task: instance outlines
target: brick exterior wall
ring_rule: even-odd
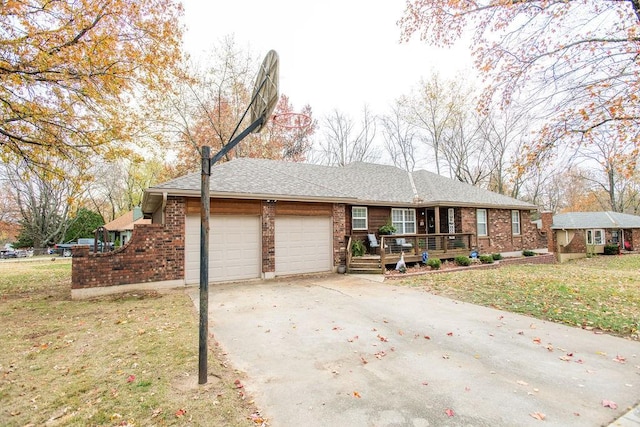
[[[512,232],[512,210],[506,209],[487,209],[488,231],[488,236],[477,237],[477,233],[476,216],[477,208],[456,208],[460,210],[461,218],[461,233],[473,233],[472,244],[482,253],[490,253],[520,251],[526,249],[533,249],[546,248],[548,245],[548,235],[544,232],[544,228],[539,230],[536,224],[531,221],[531,213],[528,211],[520,211],[520,235],[514,235]]]
[[[72,289],[79,289],[184,279],[184,258],[185,244],[184,240],[185,222],[185,204],[182,198],[169,197],[167,201],[166,212],[166,226],[155,224],[136,225],[131,238],[127,244],[115,251],[106,253],[89,253],[89,246],[80,246],[73,248],[72,269]]]
[[[345,204],[333,204],[333,210],[332,214],[333,222],[333,266],[346,265],[346,246],[347,242],[346,231],[347,226],[346,219],[346,213],[347,209]]]
[[[275,273],[275,214],[276,202],[272,201],[262,201],[262,273]]]

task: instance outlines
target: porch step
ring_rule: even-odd
[[[351,274],[382,274],[382,272],[380,268],[375,269],[361,268],[349,268],[348,271]]]
[[[348,269],[349,273],[360,274],[381,274],[382,268],[379,258],[375,258],[356,258],[352,259]]]

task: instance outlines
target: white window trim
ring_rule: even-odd
[[[413,208],[392,208],[391,216],[393,225],[396,226],[396,234],[414,234],[417,232],[417,221],[416,210]],[[393,216],[394,211],[402,211],[402,221],[400,222],[402,225],[401,230],[396,224],[399,222],[393,220],[394,214]],[[409,233],[406,232],[405,227],[406,229],[406,224],[411,224],[409,223],[413,223],[413,227],[414,231]],[[413,213],[413,221],[407,221],[406,212],[410,211]]]
[[[352,209],[352,229],[355,230],[368,230],[368,208],[364,206],[353,206]],[[365,223],[364,228],[360,228],[360,227],[356,228],[354,224],[354,219],[358,219],[360,220],[364,219]],[[355,217],[354,214],[354,210],[356,209],[364,209],[364,217]]]
[[[585,231],[586,237],[585,235],[586,244],[588,245],[592,245],[596,246],[605,244],[605,234],[604,229],[589,229]],[[600,243],[596,243],[596,232],[600,232]]]
[[[512,210],[511,216],[512,228],[512,234],[515,235],[521,235],[521,226],[520,215],[520,211],[516,210]],[[515,230],[514,229],[517,224],[517,231]],[[516,221],[513,220],[516,219]]]
[[[476,229],[479,237],[484,237],[488,236],[488,214],[487,209],[477,209],[476,212]],[[479,213],[480,212],[484,212],[484,222],[482,223],[480,222]],[[479,225],[484,223],[485,233],[481,234]]]

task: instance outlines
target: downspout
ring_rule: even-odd
[[[168,195],[167,192],[163,192],[162,194],[162,198],[161,217],[161,223],[164,227],[165,223],[165,213]]]

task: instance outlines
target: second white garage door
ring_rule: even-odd
[[[304,216],[283,216],[275,218],[275,256],[276,262],[275,271],[276,275],[298,274],[330,271],[332,267],[332,222],[330,217]]]

